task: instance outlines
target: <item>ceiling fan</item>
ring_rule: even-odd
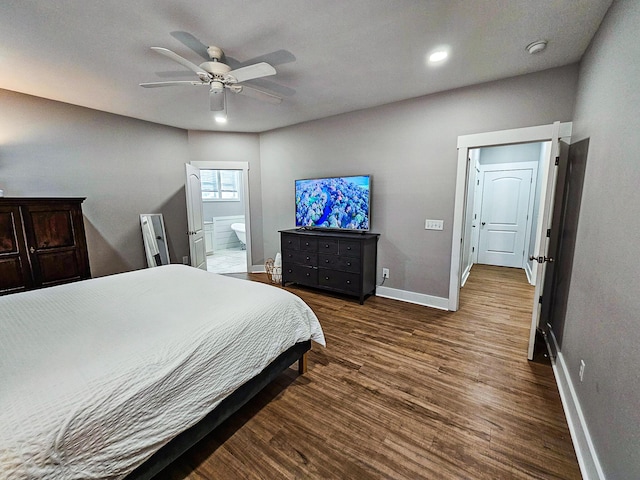
[[[196,74],[200,80],[170,81],[140,83],[141,87],[148,88],[171,86],[209,86],[210,110],[218,112],[226,110],[225,90],[266,101],[273,104],[281,104],[282,98],[276,95],[260,90],[248,85],[239,85],[243,82],[276,74],[275,68],[268,63],[261,62],[232,70],[229,66],[222,62],[225,53],[219,48],[214,46],[208,46],[207,51],[210,60],[197,65],[168,49],[160,47],[151,47],[151,49],[165,56],[187,68]]]

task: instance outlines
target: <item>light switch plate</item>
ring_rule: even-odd
[[[437,220],[427,219],[425,222],[425,229],[428,230],[443,230],[443,220]]]

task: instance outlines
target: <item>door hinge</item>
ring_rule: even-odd
[[[551,229],[547,229],[546,236],[547,237],[549,238],[551,234]]]
[[[539,302],[541,305],[543,301],[543,297],[541,295],[539,298]]]
[[[555,165],[558,166],[559,164],[559,156],[556,156],[555,161]]]
[[[478,187],[479,186],[479,182],[480,183],[478,178],[477,183]]]
[[[475,247],[472,247],[472,254],[475,250]]]

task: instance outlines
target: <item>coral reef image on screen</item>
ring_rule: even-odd
[[[303,227],[334,228],[362,230],[369,230],[369,176],[353,176],[351,177],[342,177],[296,181],[296,226]]]

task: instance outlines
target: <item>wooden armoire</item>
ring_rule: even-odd
[[[85,198],[0,198],[0,295],[49,286],[90,278],[90,270],[81,204]]]

